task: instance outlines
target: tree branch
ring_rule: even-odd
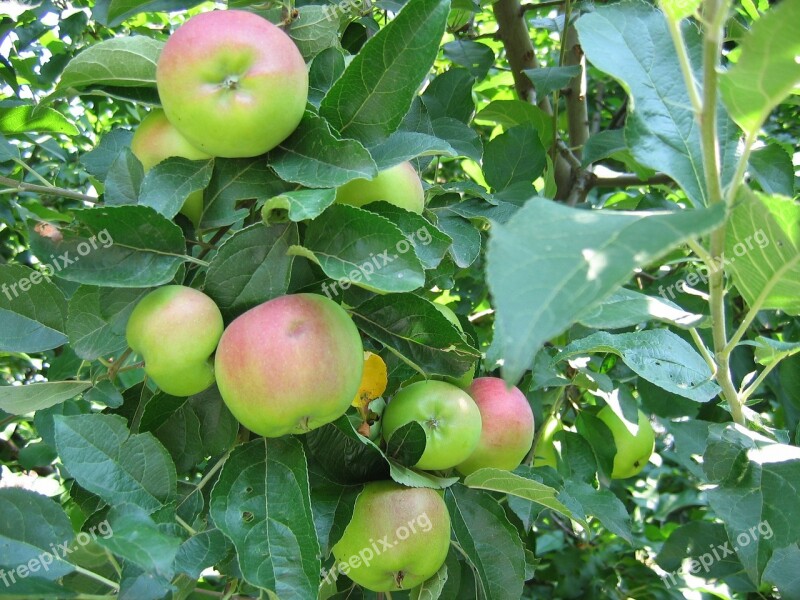
[[[560,7],[565,4],[565,0],[551,0],[546,2],[536,3],[527,3],[520,6],[522,16],[524,13],[530,11],[534,11],[545,8],[549,8]]]
[[[32,192],[44,195],[59,196],[83,201],[91,203],[98,203],[98,198],[70,190],[62,188],[31,184],[15,180],[4,176],[0,176],[0,185],[6,186],[4,189],[16,190],[22,192]]]
[[[582,154],[582,150],[589,136],[589,122],[586,95],[587,86],[584,54],[579,42],[577,31],[574,25],[568,25],[564,42],[566,49],[564,60],[565,66],[580,66],[581,73],[573,78],[565,91],[565,98],[568,121],[569,137],[570,146],[575,156],[580,159]]]

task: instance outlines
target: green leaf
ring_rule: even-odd
[[[707,204],[699,131],[664,14],[650,5],[638,0],[629,0],[613,5],[599,6],[596,11],[584,14],[576,23],[583,51],[594,66],[622,82],[630,91],[633,98],[626,122],[625,137],[635,159],[641,164],[663,172],[679,183],[691,201],[697,206]],[[721,155],[724,174],[732,171],[739,134],[722,112],[719,126]],[[691,54],[699,48],[699,35],[687,28],[685,38]]]
[[[136,304],[150,290],[137,288],[105,288],[90,286],[80,286],[70,299],[66,328],[71,347],[80,358],[87,360],[94,360],[100,357],[112,355],[126,347],[125,328],[128,319]]]
[[[73,416],[54,415],[56,447],[64,465],[81,487],[97,495],[111,505],[129,502],[151,513],[176,499],[176,472],[172,461],[163,446],[149,433],[130,435],[124,418],[114,415],[90,414]]]
[[[552,142],[552,118],[545,113],[539,108],[521,100],[493,100],[473,118],[476,123],[496,124],[507,128],[511,128],[520,125],[532,126],[537,132],[544,147],[549,147]]]
[[[624,130],[620,129],[604,130],[590,136],[585,145],[583,150],[582,163],[585,166],[620,153],[627,151],[627,145],[625,139]]]
[[[475,106],[472,96],[472,90],[475,80],[466,69],[456,68],[451,68],[433,79],[426,88],[421,97],[431,119],[435,120],[439,118],[448,117],[465,123],[469,122],[475,110]]]
[[[87,389],[91,387],[91,382],[65,381],[56,381],[54,382],[38,383],[10,386],[0,386],[0,409],[12,414],[22,415],[53,406],[74,398]]]
[[[319,546],[315,532],[309,492],[308,472],[302,445],[293,436],[278,439],[259,439],[237,447],[227,460],[211,493],[210,514],[219,529],[232,540],[237,550],[239,567],[245,580],[252,585],[273,591],[283,600],[315,598],[320,575]]]
[[[156,62],[165,42],[149,37],[132,35],[112,38],[89,46],[69,62],[62,74],[56,90],[61,91],[68,89],[80,89],[92,86],[139,87],[155,87]]]
[[[446,563],[434,575],[417,587],[411,590],[409,598],[412,600],[438,600],[448,579],[448,573]]]
[[[474,472],[465,478],[464,485],[471,488],[495,491],[504,493],[519,497],[541,505],[579,523],[584,527],[588,528],[586,522],[576,515],[556,498],[557,490],[532,479],[527,478],[511,472],[493,468],[483,468]]]
[[[307,111],[298,128],[285,140],[279,146],[280,151],[271,153],[270,164],[282,179],[314,188],[335,188],[353,179],[360,178],[372,179],[377,173],[377,168],[368,151],[358,141],[350,139],[342,139],[335,135],[326,120]]]
[[[656,558],[657,564],[670,574],[663,577],[663,582],[675,585],[678,581],[676,575],[685,574],[691,562],[684,567],[687,556],[697,561],[703,556],[713,557],[712,552],[717,552],[718,560],[714,560],[703,574],[703,578],[720,578],[744,571],[742,565],[734,553],[724,551],[731,547],[723,524],[704,521],[693,521],[680,526],[672,532],[664,543]],[[709,561],[704,558],[703,566]]]
[[[523,72],[531,81],[534,85],[538,95],[544,96],[552,92],[566,87],[570,81],[581,73],[581,68],[578,64],[573,66],[547,67],[523,70]]]
[[[269,199],[264,204],[261,212],[264,223],[268,225],[285,222],[287,220],[297,222],[317,218],[329,206],[334,202],[336,194],[335,189],[304,189],[295,191],[289,191]]]
[[[197,0],[98,0],[93,8],[92,13],[95,19],[109,27],[116,27],[129,18],[143,12],[174,12],[184,10],[192,7],[199,3]]]
[[[733,119],[749,134],[756,134],[771,111],[800,85],[800,7],[798,0],[788,0],[770,8],[764,16],[754,22],[750,31],[739,41],[741,52],[737,62],[726,72],[721,74],[719,83],[721,95]]]
[[[531,125],[514,127],[494,138],[486,146],[484,156],[484,174],[487,182],[497,193],[515,184],[530,184],[541,175],[546,165],[546,152],[540,141],[536,131]],[[535,193],[531,185],[530,196]]]
[[[110,408],[119,408],[123,403],[123,396],[112,381],[106,379],[100,381],[84,394],[84,399],[88,402],[102,404]]]
[[[369,149],[378,169],[383,170],[420,156],[443,155],[452,157],[460,155],[448,142],[428,134],[400,130],[395,132],[385,140]]]
[[[48,107],[27,105],[6,106],[0,103],[0,133],[5,134],[35,133],[46,134],[63,134],[77,137],[79,131],[73,123],[58,111]]]
[[[442,117],[432,121],[431,124],[434,136],[449,143],[458,154],[458,155],[467,157],[479,162],[482,156],[483,150],[481,139],[477,132],[473,128],[458,120],[448,117]]]
[[[782,195],[791,197],[794,193],[794,167],[792,163],[792,157],[780,145],[773,143],[754,150],[750,155],[749,170],[764,192],[771,194]]]
[[[153,167],[144,177],[139,193],[138,204],[151,207],[169,219],[175,217],[183,206],[186,199],[194,192],[202,190],[208,186],[212,173],[213,161],[191,161],[185,158],[171,157]]]
[[[286,31],[298,47],[305,60],[308,61],[322,51],[331,47],[338,46],[339,20],[333,16],[327,5],[307,5],[298,7],[297,16],[293,18],[286,29]]]
[[[132,205],[137,203],[144,175],[144,171],[141,163],[133,154],[129,148],[123,148],[112,163],[105,178],[104,200],[107,205]]]
[[[263,157],[242,159],[215,159],[212,177],[208,187],[204,193],[205,205],[200,225],[203,230],[230,225],[245,217],[249,209],[238,206],[241,201],[265,201],[294,187],[281,180],[267,164]]]
[[[303,256],[317,263],[328,276],[336,281],[328,288],[323,287],[324,294],[335,296],[353,285],[374,291],[399,292],[415,290],[424,284],[424,274],[422,266],[414,253],[408,251],[412,247],[397,227],[388,220],[366,210],[346,205],[334,204],[322,215],[308,224],[303,245],[291,248],[290,253]],[[340,235],[344,230],[348,235]]]
[[[800,342],[784,342],[767,338],[759,335],[754,342],[755,347],[754,358],[760,364],[766,366],[779,361],[800,352]]]
[[[776,550],[773,554],[763,573],[764,580],[776,586],[783,597],[787,598],[800,597],[800,577],[797,576],[800,571],[800,548],[796,542],[792,545]]]
[[[712,399],[719,393],[720,389],[713,380],[713,376],[707,363],[689,343],[667,329],[657,329],[618,334],[599,332],[571,343],[556,357],[554,362],[566,360],[572,357],[597,352],[609,352],[620,356],[627,366],[641,377],[670,392],[698,402],[706,402]]]
[[[321,103],[320,112],[340,134],[358,140],[367,145],[386,137],[395,131],[408,111],[419,87],[423,82],[435,59],[445,28],[449,7],[449,0],[410,0],[393,20],[369,39],[328,92]]]
[[[184,237],[179,227],[147,206],[106,206],[74,211],[76,221],[70,227],[62,229],[55,239],[39,233],[31,228],[31,247],[42,262],[54,261],[58,277],[74,282],[103,286],[128,287],[146,287],[164,284],[171,280],[184,260]]]
[[[107,516],[108,522],[113,533],[107,537],[98,537],[97,542],[118,556],[136,565],[145,571],[154,573],[169,580],[174,574],[173,563],[181,542],[180,538],[162,532],[148,513],[140,507],[129,503],[113,505]]]
[[[385,479],[388,474],[384,455],[376,445],[356,433],[347,416],[343,416],[335,421],[312,431],[302,437],[303,442],[310,459],[313,458],[327,478],[337,484],[350,485],[378,479]]]
[[[19,265],[0,264],[0,329],[3,333],[0,339],[0,350],[15,352],[36,352],[59,347],[66,342],[66,301],[62,292],[44,274],[54,269],[48,267],[44,273]]]
[[[477,259],[480,253],[482,241],[481,234],[472,223],[461,217],[454,211],[448,209],[442,210],[432,209],[437,216],[436,224],[438,228],[452,239],[452,244],[449,250],[451,256],[458,267],[467,268]]]
[[[52,551],[55,544],[70,542],[74,537],[72,526],[68,517],[60,505],[52,499],[27,490],[14,488],[0,489],[0,566],[7,572],[31,561],[39,561],[41,566],[42,558],[50,560],[49,568],[37,570],[35,579],[57,580],[74,570],[74,566],[64,559],[62,553]],[[16,583],[9,589],[13,593],[19,589]]]
[[[634,268],[647,265],[688,238],[695,237],[717,226],[723,217],[724,208],[665,213],[594,211],[569,208],[557,203],[537,198],[527,202],[508,224],[494,225],[488,248],[488,280],[496,311],[495,343],[505,361],[503,372],[508,381],[518,381],[541,346],[598,305],[629,279]]]
[[[788,198],[764,195],[742,188],[726,229],[725,268],[731,273],[736,287],[749,306],[759,305],[760,309],[780,309],[790,314],[800,314],[800,229],[797,225],[800,220],[800,204]]]
[[[200,421],[189,403],[183,398],[181,406],[167,417],[159,422],[152,432],[169,453],[173,460],[177,473],[182,474],[192,471],[204,458],[203,443],[203,437],[200,427]],[[157,394],[147,403],[146,408],[162,399],[161,394]],[[140,431],[146,431],[145,427],[141,427]]]
[[[88,172],[99,180],[104,181],[107,177],[109,171],[117,158],[124,149],[129,149],[133,135],[132,131],[125,129],[113,129],[102,136],[98,144],[89,152],[81,155],[79,159]]]
[[[452,242],[451,238],[440,231],[423,216],[406,210],[383,201],[369,203],[366,209],[387,218],[399,228],[413,247],[417,256],[425,269],[432,269],[437,267],[446,254]]]
[[[286,293],[288,289],[294,257],[287,254],[288,249],[299,242],[297,227],[293,222],[269,227],[262,224],[257,224],[238,231],[221,246],[211,262],[207,273],[204,291],[216,302],[225,318],[229,320],[266,301]]]
[[[455,63],[466,68],[473,77],[477,80],[483,79],[488,73],[495,60],[495,55],[493,50],[488,46],[479,42],[458,38],[444,45],[443,50],[444,56]]]
[[[717,487],[706,491],[710,506],[725,524],[728,535],[748,575],[752,581],[758,584],[771,556],[775,550],[795,544],[800,537],[800,498],[795,492],[800,476],[800,451],[797,447],[776,443],[755,433],[728,424],[712,426],[710,440],[728,450],[727,455],[744,453],[745,465],[738,476],[725,478]],[[710,454],[711,446],[702,459],[707,474],[720,469],[715,459],[720,453]]]
[[[687,329],[698,326],[707,317],[685,311],[676,304],[663,297],[651,296],[625,288],[621,288],[597,306],[595,310],[580,318],[580,323],[594,329],[619,329],[637,325],[652,320],[661,321],[680,328]]]
[[[225,404],[215,384],[204,391],[189,398],[187,403],[198,417],[199,421],[204,455],[209,456],[220,455],[229,449],[234,443],[239,430],[239,423],[233,416]]]
[[[417,421],[412,421],[394,431],[387,442],[386,452],[387,456],[405,465],[413,466],[420,458],[424,452],[426,445],[426,436],[425,431]]]
[[[362,488],[360,485],[344,485],[330,478],[315,462],[309,461],[309,468],[312,510],[323,559],[329,556],[332,548],[339,540],[352,517],[355,501]]]
[[[175,558],[175,570],[186,574],[193,580],[199,579],[202,571],[219,563],[226,557],[230,548],[230,543],[219,529],[210,529],[194,535],[182,543]]]
[[[632,544],[631,519],[622,501],[611,491],[606,489],[600,490],[585,482],[566,479],[563,491],[558,495],[558,499],[565,505],[571,509],[574,514],[579,515],[592,516],[598,519],[607,530]]]
[[[451,520],[453,535],[456,541],[463,550],[476,574],[481,596],[487,600],[500,600],[523,597],[525,562],[524,547],[516,530],[508,520],[502,508],[491,495],[456,484],[445,491],[445,499]]]
[[[479,357],[478,351],[465,341],[454,325],[427,300],[412,294],[389,294],[374,297],[351,311],[352,318],[362,332],[391,349],[407,363],[418,371],[427,375],[438,375],[458,377],[471,368]]]
[[[318,108],[325,95],[345,70],[345,60],[343,51],[335,46],[324,50],[315,56],[309,67],[309,94],[308,101],[314,106]]]

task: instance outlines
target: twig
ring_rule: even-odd
[[[83,201],[91,203],[97,203],[99,198],[62,188],[31,184],[15,180],[4,176],[0,176],[0,184],[6,186],[7,189],[16,190],[20,192],[32,192],[44,195],[59,196]]]

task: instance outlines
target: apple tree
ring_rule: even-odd
[[[800,211],[797,170],[800,165],[800,0],[623,0],[619,1],[331,0],[198,2],[194,0],[10,0],[0,16],[0,599],[343,599],[800,598]]]

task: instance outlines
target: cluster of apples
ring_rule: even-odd
[[[141,163],[145,172],[169,157],[179,157],[191,160],[206,160],[213,157],[238,158],[259,156],[275,148],[296,130],[302,119],[308,98],[308,71],[302,55],[290,37],[277,26],[255,14],[237,10],[225,10],[199,14],[188,19],[167,41],[157,61],[156,84],[162,108],[150,111],[137,128],[131,143],[131,150]],[[381,199],[418,214],[424,210],[424,195],[421,180],[411,164],[404,162],[384,170],[371,180],[359,179],[351,181],[337,190],[337,202],[359,206]],[[203,193],[197,190],[185,200],[181,212],[198,226],[203,210]]]

